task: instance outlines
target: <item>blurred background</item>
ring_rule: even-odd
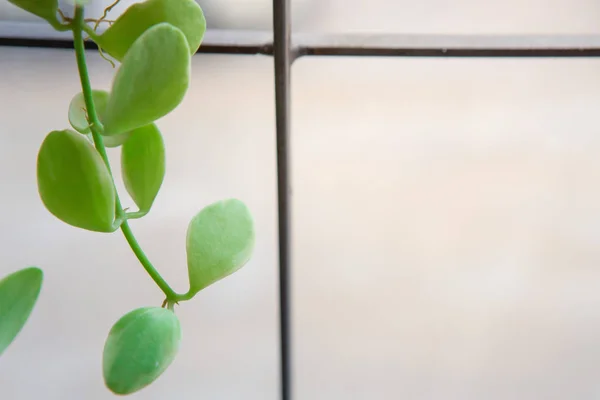
[[[315,58],[297,60],[293,72],[293,370],[295,399],[326,400],[409,399],[414,400],[599,399],[597,367],[600,352],[600,124],[596,117],[600,102],[600,59],[437,59]],[[201,207],[225,197],[238,197],[248,204],[256,218],[258,238],[254,258],[241,271],[203,291],[195,300],[178,307],[184,336],[181,352],[171,367],[156,383],[130,398],[141,399],[278,400],[277,228],[273,75],[273,60],[266,56],[195,55],[192,86],[181,106],[159,122],[167,147],[167,176],[151,214],[131,226],[158,269],[180,292],[188,288],[184,240],[188,221]],[[117,318],[136,307],[161,304],[162,298],[119,234],[103,235],[71,228],[50,216],[37,196],[35,165],[37,151],[47,131],[68,127],[66,112],[71,97],[80,90],[72,50],[0,47],[0,276],[34,263],[45,270],[46,278],[40,300],[25,329],[0,360],[0,397],[4,399],[112,399],[102,382],[101,350],[108,331]],[[453,34],[600,34],[600,2],[589,0],[476,1],[472,0],[292,0],[296,32],[379,32]],[[211,28],[267,30],[271,28],[270,0],[201,0]],[[114,70],[94,52],[88,53],[93,86],[108,89]],[[0,2],[0,21],[37,22],[5,2]],[[109,2],[92,1],[88,15],[98,15]],[[111,159],[118,171],[119,153],[111,150]],[[133,2],[123,1],[113,16]]]

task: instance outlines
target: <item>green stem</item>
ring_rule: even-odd
[[[154,281],[164,293],[168,300],[172,300],[174,301],[180,297],[168,284],[153,266],[137,241],[126,219],[121,225],[121,230],[132,250],[144,268]]]
[[[93,41],[97,42],[97,40],[99,37],[99,35],[90,27],[86,24],[84,23],[82,27],[83,31],[87,33]]]
[[[84,20],[84,7],[76,7],[72,27],[74,38],[74,45],[81,84],[91,130],[95,146],[106,165],[112,178],[112,173],[105,147],[102,138],[103,126],[100,121],[94,104],[91,85],[87,68],[85,56],[85,50],[82,32],[86,26]],[[174,302],[188,299],[188,294],[177,294],[168,284],[153,266],[141,248],[134,235],[126,219],[118,194],[116,194],[116,229],[120,225],[121,230],[132,250],[146,271],[163,292],[168,300]]]
[[[57,31],[62,32],[67,31],[72,29],[72,28],[71,24],[67,23],[62,23],[56,19],[48,21],[53,28]]]

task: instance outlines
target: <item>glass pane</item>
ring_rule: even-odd
[[[240,271],[200,293],[195,299],[176,308],[183,327],[183,343],[177,358],[164,375],[135,398],[146,399],[278,399],[278,341],[277,318],[275,169],[272,62],[270,58],[198,55],[194,57],[192,86],[180,107],[158,122],[166,140],[167,168],[165,182],[148,217],[131,223],[133,231],[157,268],[180,293],[188,289],[184,236],[190,219],[203,206],[226,197],[239,197],[251,207],[257,226],[257,243],[253,259]],[[35,169],[38,148],[48,130],[68,128],[67,105],[79,88],[74,56],[72,51],[10,48],[0,48],[0,180],[2,184],[0,199],[0,276],[33,263],[45,269],[46,277],[40,300],[29,322],[12,346],[2,356],[0,364],[0,397],[8,399],[113,399],[102,383],[101,358],[104,341],[111,326],[121,315],[137,307],[162,304],[163,296],[143,270],[120,234],[97,234],[73,228],[55,219],[44,209],[37,192]],[[114,70],[94,52],[88,54],[94,87],[108,88]],[[110,151],[115,170],[119,171],[119,151]],[[124,204],[133,205],[126,197]]]
[[[600,126],[596,117],[600,102],[600,60],[375,59],[306,59],[295,64],[293,88],[294,210],[294,312],[295,398],[319,400],[340,399],[461,399],[589,399],[598,397],[597,361],[600,356],[600,293],[597,286],[600,279]]]

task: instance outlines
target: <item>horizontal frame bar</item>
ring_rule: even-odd
[[[555,57],[559,58],[586,57],[600,57],[600,35],[428,35],[394,34],[319,34],[297,33],[292,35],[292,44],[291,48],[294,58],[305,56],[370,56],[415,57]],[[273,56],[273,32],[233,30],[208,30],[199,53],[263,55]],[[53,48],[72,48],[72,41],[68,32],[57,32],[43,23],[21,22],[0,22],[0,46],[38,47]],[[86,46],[91,49],[97,48],[90,41]]]
[[[293,39],[298,56],[391,56],[414,57],[596,57],[600,56],[600,36],[507,35],[428,35],[394,34],[340,34],[328,35],[296,34]]]

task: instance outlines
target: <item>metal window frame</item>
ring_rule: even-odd
[[[276,134],[279,260],[280,400],[292,400],[291,281],[291,226],[290,129],[290,75],[292,63],[298,58],[304,56],[381,56],[404,57],[486,57],[567,58],[600,57],[600,35],[487,35],[431,35],[363,34],[347,35],[291,34],[291,0],[273,0],[273,32],[212,30],[207,31],[199,53],[250,55],[260,54],[274,57],[276,125]],[[0,25],[0,46],[63,48],[73,48],[73,43],[68,35],[48,33],[42,29],[24,29],[15,34],[13,28],[3,29]],[[86,42],[86,48],[95,49],[95,44]]]

